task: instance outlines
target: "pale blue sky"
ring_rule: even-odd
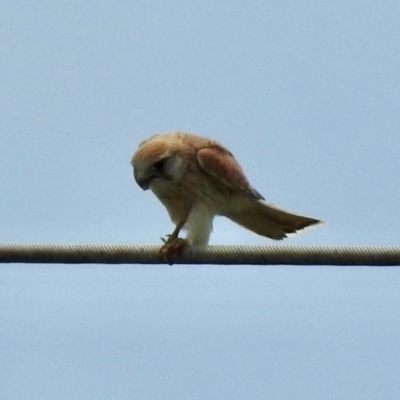
[[[160,243],[159,238],[173,229],[164,209],[151,192],[142,192],[134,183],[129,160],[138,143],[150,134],[182,129],[219,140],[235,154],[255,188],[270,201],[282,207],[328,221],[326,225],[288,240],[287,244],[338,244],[395,245],[399,244],[400,164],[400,3],[392,1],[220,1],[3,1],[0,12],[0,169],[0,242],[115,243]],[[10,265],[0,267],[0,366],[2,399],[242,399],[393,399],[399,397],[400,271],[394,268],[265,267],[65,266]],[[216,222],[211,244],[272,244],[222,218]]]

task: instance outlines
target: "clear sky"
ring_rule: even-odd
[[[400,3],[393,1],[209,1],[36,1],[4,0],[0,12],[0,242],[115,243],[158,243],[173,228],[160,202],[149,192],[142,192],[134,183],[129,159],[139,142],[151,134],[179,130],[211,137],[226,145],[240,162],[253,186],[269,201],[287,209],[325,220],[328,224],[287,240],[287,244],[395,245],[399,243],[400,165]],[[0,398],[5,399],[258,399],[396,399],[400,392],[400,293],[400,269],[390,268],[163,266],[89,266],[13,265],[0,267]],[[274,244],[221,218],[216,221],[210,244]]]

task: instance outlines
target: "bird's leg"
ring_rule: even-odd
[[[173,232],[164,239],[162,238],[164,245],[160,248],[159,253],[160,258],[167,262],[171,263],[170,259],[173,255],[181,252],[183,248],[187,245],[187,240],[178,237],[180,231],[186,222],[186,219],[179,222],[176,226]]]

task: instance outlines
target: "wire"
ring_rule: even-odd
[[[187,246],[183,252],[172,259],[171,263],[178,264],[262,265],[307,265],[366,266],[400,266],[400,246],[387,247],[373,246],[291,246],[276,245],[272,246]],[[45,263],[78,264],[166,264],[158,255],[159,246],[149,245],[113,245],[79,244],[75,245],[57,244],[0,244],[0,263]]]

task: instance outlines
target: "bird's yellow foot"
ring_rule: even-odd
[[[167,239],[161,239],[164,241],[164,245],[160,248],[159,253],[160,258],[172,265],[171,258],[175,255],[180,253],[187,244],[187,240],[169,235],[168,234]]]

